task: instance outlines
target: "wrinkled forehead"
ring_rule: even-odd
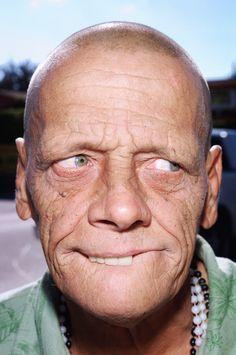
[[[191,117],[196,119],[194,113],[203,103],[201,89],[201,83],[199,79],[188,67],[183,61],[163,54],[145,51],[137,51],[134,53],[128,53],[122,50],[112,51],[104,51],[92,48],[80,53],[74,54],[49,73],[41,85],[39,100],[40,109],[47,112],[51,109],[56,109],[58,103],[70,104],[75,98],[82,103],[82,98],[87,99],[89,94],[93,91],[94,97],[100,96],[102,102],[102,90],[106,90],[109,87],[111,91],[111,96],[117,94],[121,100],[124,99],[131,100],[132,97],[138,101],[146,95],[146,103],[155,109],[158,105],[157,99],[163,94],[163,100],[177,111],[185,107],[191,109],[193,113]],[[132,95],[127,94],[132,91]]]
[[[178,137],[184,139],[183,126],[190,137],[193,137],[198,125],[198,120],[204,105],[201,90],[201,84],[199,79],[189,68],[187,64],[183,61],[165,54],[146,51],[129,52],[119,49],[114,51],[89,48],[79,53],[73,53],[53,67],[39,84],[39,88],[34,108],[36,119],[32,120],[34,129],[38,132],[37,136],[47,141],[63,131],[66,136],[74,132],[81,134],[87,130],[91,137],[91,126],[97,127],[96,135],[103,137],[105,128],[112,135],[117,133],[114,129],[124,123],[133,128],[133,133],[137,138],[136,145],[140,139],[144,125],[150,131],[175,131],[180,133]]]

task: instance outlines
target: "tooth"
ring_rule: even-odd
[[[120,258],[105,258],[104,260],[106,265],[117,265],[118,263],[118,259]]]
[[[97,263],[109,265],[114,266],[118,265],[123,266],[127,266],[132,264],[133,256],[119,257],[103,258],[91,256],[89,256],[89,260],[92,262],[97,262]]]
[[[97,257],[96,260],[98,263],[103,264],[105,262],[104,258],[101,258]]]
[[[126,265],[124,266],[128,265],[131,265],[132,263],[133,256],[132,258],[132,256],[128,256],[126,257],[122,257],[118,258],[118,265]]]

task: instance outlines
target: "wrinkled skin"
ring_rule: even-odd
[[[188,353],[191,324],[188,278],[189,268],[194,251],[196,234],[199,224],[209,228],[215,221],[217,200],[220,181],[221,168],[219,147],[212,147],[206,158],[203,140],[198,129],[199,114],[203,104],[200,82],[196,75],[180,61],[165,55],[136,52],[132,54],[113,51],[102,52],[94,49],[89,52],[77,54],[50,74],[41,84],[39,106],[41,123],[36,125],[38,140],[31,143],[30,150],[20,138],[17,143],[19,153],[17,209],[20,216],[25,219],[33,216],[38,226],[45,255],[50,271],[56,284],[67,297],[75,329],[80,329],[74,313],[81,314],[84,329],[94,330],[98,324],[100,334],[110,324],[108,334],[112,334],[112,329],[120,329],[131,354],[142,353],[142,337],[133,341],[125,335],[128,330],[133,334],[147,334],[141,328],[151,324],[148,337],[152,339],[145,348],[145,353],[177,354],[176,345],[179,341],[180,354]],[[170,310],[183,321],[178,331],[182,338],[175,337],[166,351],[156,333]],[[88,256],[110,257],[111,256],[134,255],[131,266],[110,266],[90,262]],[[80,349],[89,354],[88,344],[80,338]],[[70,158],[82,154],[79,166]],[[152,352],[151,343],[162,352]],[[165,330],[167,335],[172,328],[168,325]],[[25,175],[29,192],[25,190]],[[107,353],[119,353],[114,350],[109,349]],[[125,354],[124,348],[120,353]]]

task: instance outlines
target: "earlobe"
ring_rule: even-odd
[[[204,210],[202,216],[201,222],[201,226],[206,229],[210,228],[216,222],[218,214],[217,210],[218,208],[218,200],[220,188],[222,173],[222,150],[220,146],[212,146],[208,154],[206,166],[207,170],[208,178],[208,190],[205,202]]]
[[[16,210],[18,214],[21,219],[26,220],[32,217],[32,215],[26,188],[25,168],[26,160],[26,153],[25,149],[24,140],[23,138],[17,138],[16,141],[16,145],[18,153],[17,169],[16,174]]]

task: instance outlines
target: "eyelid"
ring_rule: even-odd
[[[63,159],[59,160],[56,162],[54,162],[62,168],[69,169],[77,169],[80,167],[72,166],[71,167],[70,164],[73,165],[74,162],[77,157],[84,157],[87,161],[87,163],[86,164],[81,166],[81,169],[83,166],[87,166],[89,163],[89,158],[86,154],[80,153],[82,154],[77,154]]]
[[[161,158],[155,158],[157,159],[153,159],[151,163],[147,165],[148,170],[149,169],[153,169],[153,165],[160,163],[161,165],[156,167],[156,171],[157,170],[165,172],[178,172],[181,168],[181,167],[178,163],[171,161],[167,159]],[[168,164],[173,165],[174,169],[168,169],[167,163]]]

